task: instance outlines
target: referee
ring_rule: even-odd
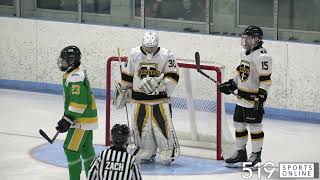
[[[88,175],[88,180],[141,180],[141,175],[139,169],[137,165],[134,157],[126,151],[126,147],[129,136],[130,131],[127,125],[123,124],[124,125],[115,124],[111,130],[112,142],[112,146],[108,149],[102,151],[95,159],[92,163]]]

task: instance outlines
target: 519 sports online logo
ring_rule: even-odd
[[[270,179],[274,178],[287,179],[294,179],[298,178],[309,179],[318,179],[319,177],[319,163],[309,162],[285,162],[275,163],[270,161],[263,164],[261,163],[256,164],[253,169],[247,166],[251,165],[251,162],[244,162],[243,165],[243,171],[245,173],[240,176],[244,179]]]

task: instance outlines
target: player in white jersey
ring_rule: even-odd
[[[172,161],[180,155],[180,148],[171,118],[170,96],[171,96],[179,79],[179,69],[172,53],[168,49],[158,47],[158,34],[154,32],[147,32],[144,36],[142,46],[138,47],[132,49],[127,62],[122,72],[122,80],[120,84],[122,90],[126,91],[128,89],[132,89],[132,113],[133,129],[136,147],[136,149],[133,153],[139,162],[148,162],[153,161],[158,149],[161,163],[165,165],[170,165]]]
[[[111,130],[112,142],[112,146],[108,149],[102,151],[94,160],[90,165],[90,169],[88,175],[88,180],[141,180],[141,175],[139,169],[134,156],[133,156],[127,152],[126,148],[129,136],[130,130],[128,126],[124,124],[123,125],[115,124]]]
[[[260,27],[256,26],[249,26],[243,32],[241,40],[241,44],[245,50],[241,54],[241,59],[240,64],[237,68],[237,73],[234,78],[220,85],[220,91],[228,95],[233,91],[237,90],[240,97],[252,103],[252,105],[239,100],[236,104],[234,115],[234,123],[236,140],[237,150],[235,154],[230,158],[225,160],[228,167],[242,167],[243,162],[247,161],[252,163],[251,168],[259,162],[261,162],[261,152],[263,143],[264,133],[262,129],[262,120],[264,112],[263,105],[267,98],[267,93],[271,85],[272,62],[272,58],[262,46],[263,33]],[[248,136],[247,125],[248,125],[250,132],[252,144],[252,152],[250,158],[247,160],[246,143],[247,145]]]

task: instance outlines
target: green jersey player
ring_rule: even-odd
[[[80,65],[81,53],[78,47],[74,46],[67,46],[61,52],[57,64],[61,71],[65,72],[63,76],[64,107],[64,114],[62,118],[58,123],[56,129],[61,133],[68,132],[63,147],[68,161],[69,175],[69,180],[80,180],[80,176],[82,169],[82,163],[84,164],[84,168],[87,176],[90,165],[94,158],[95,154],[92,142],[93,138],[93,134],[92,130],[97,129],[97,111],[94,97],[92,93],[88,79],[85,72]]]

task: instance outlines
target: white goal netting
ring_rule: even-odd
[[[181,59],[177,59],[180,69],[180,77],[179,82],[171,99],[172,109],[172,120],[181,146],[188,146],[213,150],[212,158],[221,159],[223,154],[224,158],[229,157],[233,149],[234,141],[229,129],[225,114],[223,99],[221,94],[217,89],[217,85],[199,73],[198,73],[192,60]],[[108,133],[113,125],[117,123],[127,123],[127,114],[125,109],[117,110],[109,104],[111,100],[107,98],[107,117],[106,121],[107,127],[106,132],[106,144],[108,144],[110,137]],[[110,98],[114,97],[115,88],[114,86],[115,82],[120,80],[119,62],[117,57],[112,57],[108,59],[107,76],[107,89],[110,93]],[[224,67],[220,65],[211,63],[207,63],[201,67],[203,71],[215,79],[221,81]],[[129,119],[131,119],[130,115],[131,107],[128,103],[128,111]],[[122,57],[122,60],[126,60],[126,57]]]

